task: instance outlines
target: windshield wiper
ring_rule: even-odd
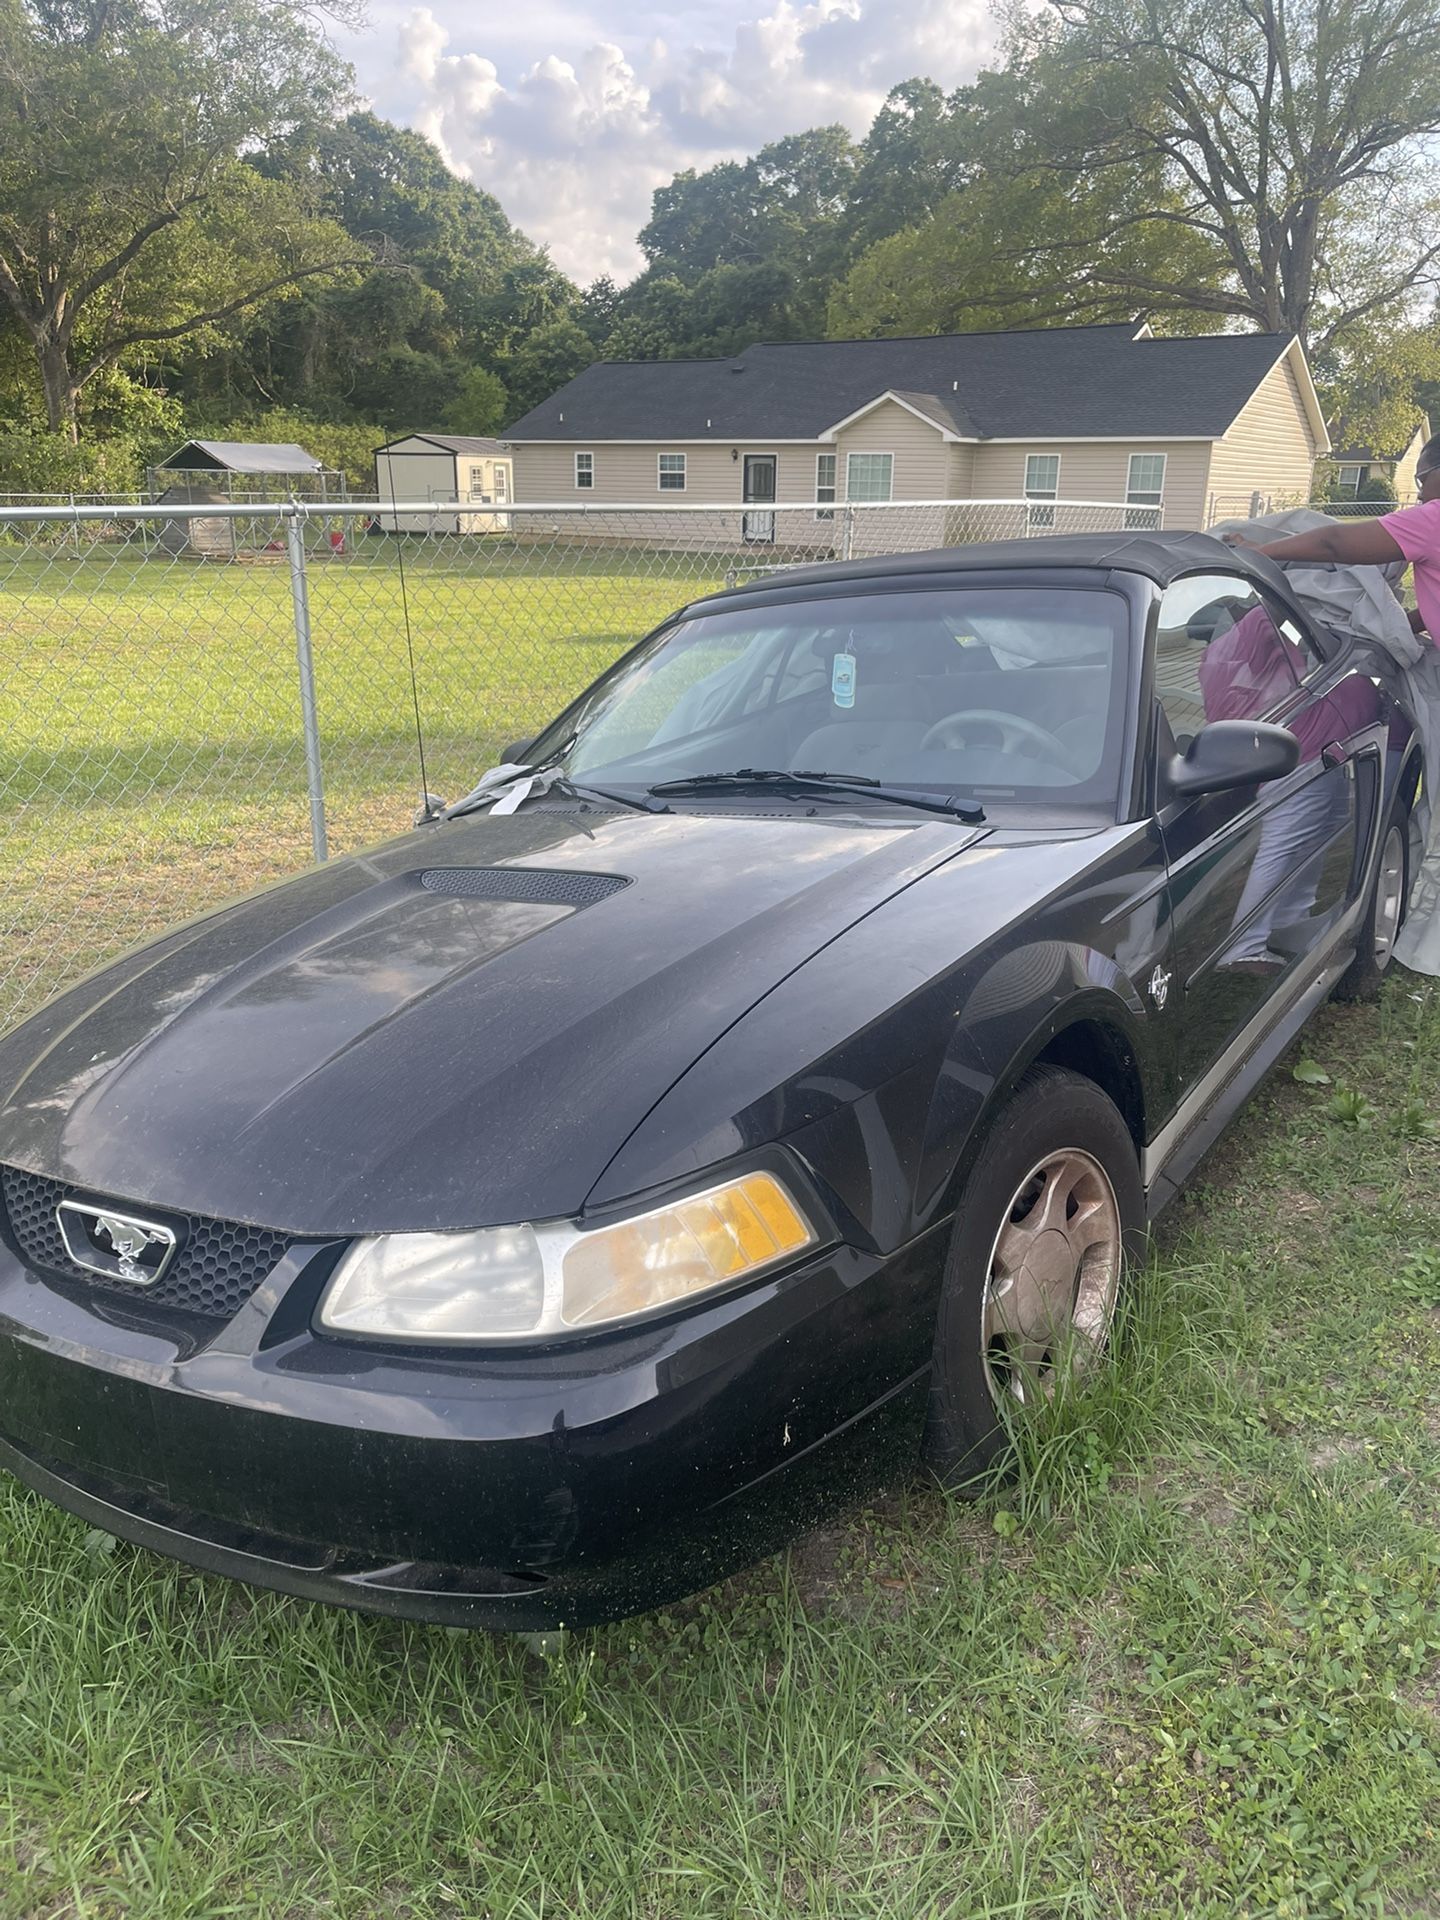
[[[982,807],[968,806],[940,793],[918,794],[908,789],[890,786],[871,776],[860,774],[748,768],[727,772],[704,773],[650,785],[647,792],[656,796],[680,796],[714,791],[779,790],[791,789],[801,792],[841,792],[856,790],[876,799],[957,817],[970,824],[981,824],[985,818]]]
[[[615,804],[627,809],[655,813],[670,812],[668,805],[655,805],[636,794],[627,794],[586,783],[578,783],[563,775],[551,777],[547,792],[559,792],[563,796],[584,799],[597,799]]]

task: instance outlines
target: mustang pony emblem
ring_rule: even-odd
[[[57,1208],[56,1216],[68,1254],[77,1266],[108,1277],[146,1286],[154,1284],[167,1269],[176,1247],[176,1237],[171,1228],[91,1205],[66,1200]]]

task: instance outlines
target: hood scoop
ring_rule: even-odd
[[[472,899],[581,908],[591,906],[632,884],[628,877],[557,870],[511,868],[428,869],[419,874],[420,885],[429,892]]]

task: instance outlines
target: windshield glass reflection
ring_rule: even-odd
[[[686,620],[649,642],[613,671],[534,744],[529,758],[537,764],[555,760],[573,780],[636,787],[744,768],[858,774],[891,785],[992,797],[1061,796],[1091,805],[1114,795],[1126,672],[1126,608],[1119,596],[1102,590],[960,587],[728,608]]]

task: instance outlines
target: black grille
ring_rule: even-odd
[[[463,868],[430,870],[420,873],[420,884],[428,891],[471,898],[520,903],[550,904],[578,908],[590,906],[630,884],[626,878],[610,875],[526,869]]]
[[[80,1267],[70,1259],[55,1214],[61,1200],[94,1198],[84,1190],[16,1168],[0,1167],[0,1186],[14,1239],[27,1263],[68,1278],[125,1296],[217,1319],[230,1319],[269,1275],[292,1243],[289,1236],[244,1224],[191,1215],[156,1214],[156,1220],[176,1230],[178,1248],[161,1280],[144,1287]],[[135,1211],[127,1202],[111,1201],[118,1210]]]

